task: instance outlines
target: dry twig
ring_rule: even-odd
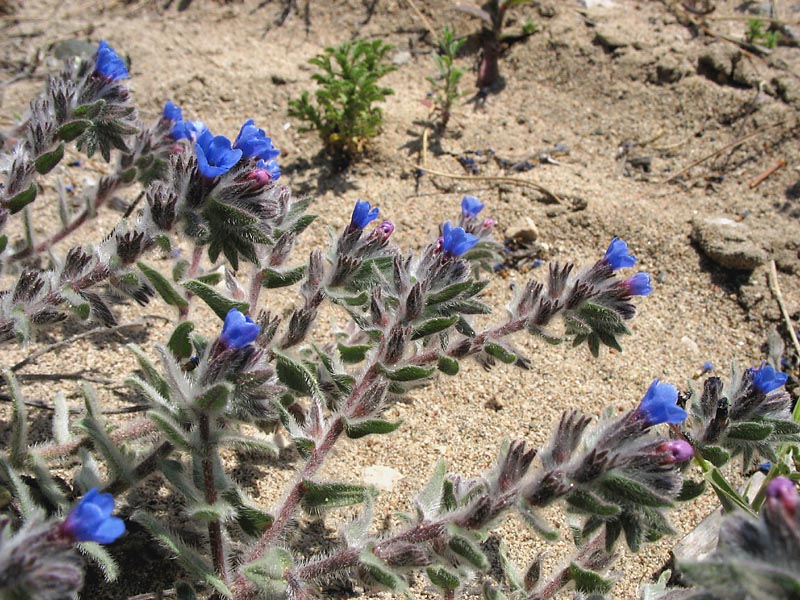
[[[776,264],[774,260],[770,260],[769,265],[769,286],[777,302],[796,353],[800,358],[800,343],[789,315],[778,282]]]

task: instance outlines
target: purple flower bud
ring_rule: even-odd
[[[682,463],[687,461],[693,457],[693,448],[689,443],[683,440],[672,440],[661,444],[655,449],[659,452],[665,454],[662,464],[667,464]]]
[[[485,205],[479,201],[475,196],[464,196],[461,203],[462,213],[464,219],[474,218],[483,209]]]
[[[766,490],[766,495],[769,501],[779,503],[789,514],[794,514],[798,501],[798,493],[794,483],[788,478],[783,476],[779,476],[770,481]]]
[[[232,149],[230,141],[224,136],[213,136],[207,128],[196,140],[195,147],[199,169],[204,176],[210,179],[228,172],[240,159],[242,155],[242,149]]]
[[[782,386],[786,383],[788,376],[784,373],[777,371],[770,365],[765,365],[757,369],[751,369],[753,377],[753,384],[757,390],[763,394],[766,394]]]
[[[100,40],[96,57],[95,72],[102,77],[110,81],[114,81],[130,77],[124,62],[108,44],[105,40]]]
[[[622,268],[632,267],[636,262],[636,257],[630,255],[628,248],[627,243],[617,237],[614,237],[607,250],[604,257],[605,262],[614,270]]]
[[[219,338],[221,343],[230,348],[237,349],[243,348],[254,341],[261,332],[261,327],[253,322],[251,317],[245,315],[236,308],[232,308],[228,312],[225,319],[221,336]]]
[[[178,122],[182,121],[182,112],[181,108],[170,101],[167,101],[164,107],[162,114],[163,118],[177,123]]]
[[[636,296],[644,296],[649,295],[652,291],[649,274],[645,273],[638,273],[623,282],[623,285],[629,295]]]
[[[264,130],[259,128],[254,125],[254,120],[250,119],[244,123],[232,147],[241,150],[245,158],[252,158],[257,157],[264,161],[270,161],[276,158],[280,155],[280,151],[273,146],[271,138],[267,137]]]
[[[351,220],[351,226],[358,229],[362,229],[370,222],[378,218],[379,212],[378,207],[371,207],[370,202],[366,201],[358,200],[353,210]]]
[[[671,384],[661,383],[657,377],[652,383],[635,412],[635,414],[646,421],[648,427],[663,423],[677,424],[683,422],[687,416],[686,410],[677,405],[678,395],[677,389]]]
[[[389,238],[393,232],[395,228],[391,221],[385,220],[376,228],[376,232],[385,240]]]
[[[441,247],[449,256],[457,257],[462,255],[478,243],[479,238],[467,232],[461,227],[452,227],[449,221],[444,223],[442,231],[441,242]]]
[[[258,190],[269,183],[278,180],[281,174],[279,164],[274,160],[266,161],[259,159],[255,169],[246,174],[245,179],[253,182],[253,187]]]
[[[125,525],[121,519],[111,516],[114,506],[114,500],[111,494],[100,494],[97,489],[93,487],[72,510],[64,522],[60,525],[59,529],[62,534],[77,542],[92,541],[103,544],[108,544],[113,542],[125,532]]]

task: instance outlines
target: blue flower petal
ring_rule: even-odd
[[[379,209],[377,206],[372,208],[370,202],[366,201],[358,200],[353,210],[351,218],[351,225],[359,229],[363,229],[370,222],[378,218],[379,214]]]
[[[635,266],[636,261],[636,257],[630,255],[628,248],[627,243],[615,236],[606,251],[604,259],[613,270]]]

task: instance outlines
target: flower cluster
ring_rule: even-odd
[[[613,270],[633,267],[637,261],[636,257],[630,254],[627,243],[617,237],[614,237],[607,249],[603,261],[607,266]],[[650,294],[652,290],[649,273],[637,273],[621,283],[623,290],[630,296],[645,296]]]
[[[643,419],[648,426],[652,426],[663,423],[669,423],[674,424],[683,422],[687,417],[687,412],[681,407],[677,405],[678,395],[677,389],[671,384],[661,382],[658,378],[653,381],[635,412],[636,415]]]

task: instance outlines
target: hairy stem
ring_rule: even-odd
[[[115,174],[101,179],[98,187],[93,209],[86,208],[74,219],[60,231],[55,234],[47,240],[33,247],[30,246],[8,257],[11,262],[17,261],[42,252],[53,246],[67,237],[90,219],[103,204],[113,196],[117,189],[125,185],[120,174]]]
[[[174,446],[169,442],[164,441],[157,447],[144,459],[136,466],[132,472],[132,481],[139,482],[154,472],[158,468],[160,460],[166,457],[174,450]],[[117,495],[126,491],[131,487],[131,483],[123,479],[116,479],[104,487],[103,492]]]
[[[127,426],[111,433],[109,437],[115,444],[119,444],[148,436],[155,432],[157,428],[150,419],[144,418],[133,422]],[[35,451],[42,459],[52,459],[74,454],[81,448],[91,447],[93,442],[89,436],[62,444],[55,444],[44,446]]]
[[[578,550],[572,562],[577,564],[586,569],[595,570],[605,568],[611,561],[613,556],[605,551],[605,528]],[[548,600],[552,598],[565,586],[571,581],[570,566],[565,566],[548,581],[529,594],[524,600]]]
[[[218,497],[213,468],[213,453],[217,449],[211,438],[211,430],[209,414],[205,413],[200,416],[199,427],[201,450],[201,463],[206,504],[212,505],[217,502]],[[208,522],[208,532],[214,570],[224,582],[228,582],[227,564],[224,550],[222,528],[220,521],[216,519]]]

